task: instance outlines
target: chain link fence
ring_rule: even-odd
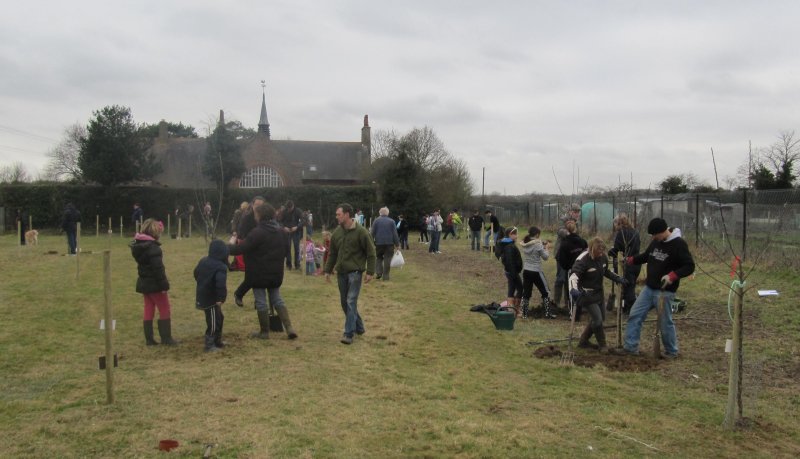
[[[614,218],[621,213],[627,214],[634,227],[640,231],[643,241],[650,239],[646,232],[648,222],[655,217],[665,218],[670,227],[680,228],[684,239],[698,249],[718,258],[729,260],[738,255],[742,261],[768,263],[774,266],[792,268],[800,264],[800,189],[782,190],[747,190],[706,194],[694,193],[671,195],[648,193],[634,193],[610,196],[543,197],[531,199],[509,198],[496,198],[484,206],[495,213],[503,224],[523,227],[533,225],[553,231],[560,226],[569,208],[575,204],[581,208],[579,223],[580,233],[586,238],[596,235],[608,239],[612,237]]]

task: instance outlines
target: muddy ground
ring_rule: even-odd
[[[684,311],[674,314],[679,341],[680,356],[676,359],[655,358],[652,348],[655,325],[653,320],[643,326],[641,338],[641,356],[625,356],[602,354],[594,349],[577,349],[577,338],[574,342],[574,365],[626,372],[657,372],[669,378],[688,384],[700,384],[715,392],[728,383],[729,354],[724,353],[725,340],[732,335],[732,327],[725,306],[704,304],[693,299],[689,290],[685,288],[683,294],[678,296],[686,299],[688,304]],[[433,255],[427,253],[427,245],[415,242],[408,253],[414,262],[428,266],[432,271],[456,278],[461,282],[478,283],[486,287],[486,298],[476,298],[475,304],[504,301],[506,281],[499,261],[485,253],[478,254],[458,248],[449,250],[446,243],[441,246],[444,253]],[[800,380],[800,356],[787,353],[780,355],[761,351],[744,354],[745,377],[751,390],[757,391],[764,387],[779,387],[792,392]],[[757,308],[745,309],[745,342],[756,340],[769,343],[774,332],[763,326]],[[551,359],[554,365],[561,364],[561,354],[569,349],[567,342],[529,346],[532,358]],[[544,321],[561,329],[553,331],[556,336],[560,330],[569,330],[569,317],[565,312],[557,319]],[[616,344],[616,329],[606,329],[609,347]],[[616,313],[607,313],[606,326],[614,326],[616,319]],[[584,313],[583,322],[576,324],[576,338],[588,318]],[[553,274],[546,273],[552,289]],[[465,305],[465,313],[472,314],[469,310],[470,305]],[[456,243],[465,245],[469,242],[461,240]],[[528,321],[541,321],[545,319],[532,318]],[[534,298],[538,298],[538,292],[534,291]],[[651,312],[649,319],[655,319]]]

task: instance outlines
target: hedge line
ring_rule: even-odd
[[[59,230],[64,207],[68,203],[73,203],[82,215],[84,231],[92,231],[95,227],[96,214],[100,216],[101,231],[107,230],[108,218],[112,217],[112,227],[117,230],[121,216],[127,232],[131,225],[131,216],[134,202],[140,202],[146,218],[152,217],[164,220],[178,207],[182,210],[194,205],[193,222],[200,226],[200,210],[207,199],[211,204],[215,216],[220,206],[217,190],[202,190],[147,187],[121,187],[107,188],[99,186],[60,184],[2,184],[0,188],[0,205],[5,211],[4,226],[6,230],[15,230],[15,216],[18,209],[31,216],[35,229]],[[319,228],[324,224],[329,227],[335,224],[335,206],[343,201],[363,210],[366,215],[377,213],[374,188],[370,186],[309,186],[259,189],[230,189],[223,198],[219,218],[218,233],[223,234],[228,232],[228,224],[234,211],[242,201],[246,201],[257,195],[263,196],[276,207],[291,198],[300,209],[311,209],[315,216],[315,226]]]

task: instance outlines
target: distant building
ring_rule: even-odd
[[[231,186],[235,188],[257,188],[291,186],[310,184],[339,185],[353,185],[361,183],[360,172],[371,162],[371,137],[368,116],[364,116],[360,142],[303,141],[297,140],[271,140],[265,97],[262,92],[262,105],[257,134],[253,138],[243,142],[241,153],[247,170],[243,175],[232,179]],[[202,165],[207,146],[207,139],[167,138],[166,129],[160,129],[159,136],[151,149],[161,163],[163,170],[153,178],[153,185],[178,188],[210,187],[214,184],[202,174]],[[220,110],[220,123],[224,123],[224,112]]]

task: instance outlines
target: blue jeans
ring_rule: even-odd
[[[660,296],[664,296],[664,305],[661,318],[661,339],[665,352],[670,355],[678,355],[678,350],[677,337],[671,309],[671,302],[675,295],[675,292],[661,291],[645,286],[637,298],[631,309],[626,328],[624,348],[627,352],[639,353],[639,344],[642,324],[646,318],[649,311],[656,308]]]
[[[474,250],[480,250],[480,230],[475,231],[471,230],[470,234],[471,240],[471,249]]]
[[[255,309],[259,311],[267,311],[267,298],[269,299],[269,303],[273,308],[277,308],[285,305],[285,304],[280,294],[280,288],[252,288],[255,304]]]
[[[441,236],[441,231],[440,231],[432,230],[434,231],[430,231],[431,239],[431,241],[429,245],[429,252],[435,252],[439,251],[439,244]]]
[[[286,265],[290,270],[292,267],[292,246],[294,249],[294,265],[295,269],[300,269],[300,241],[302,237],[302,229],[298,227],[299,228],[299,232],[290,233],[289,236],[291,244],[287,249],[286,258]]]
[[[69,254],[75,254],[77,250],[77,230],[66,230],[67,237]]]
[[[345,336],[352,337],[354,333],[363,333],[365,329],[362,319],[357,310],[357,302],[362,282],[362,271],[353,271],[348,273],[338,273],[337,278],[342,309],[346,317],[344,331]]]

